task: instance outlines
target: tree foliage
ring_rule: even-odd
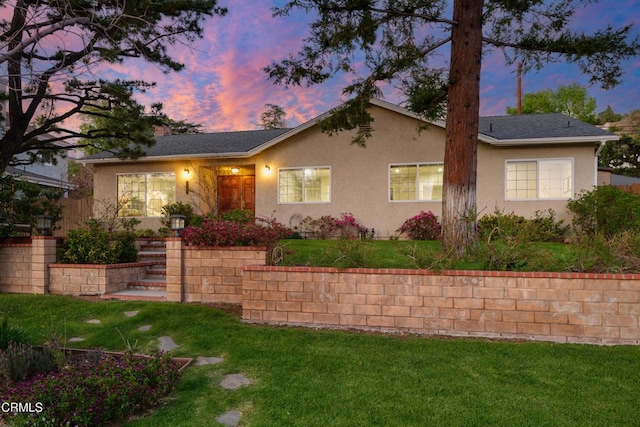
[[[438,117],[446,104],[447,114],[443,207],[443,248],[460,256],[468,246],[476,244],[475,217],[476,153],[479,106],[479,85],[482,55],[490,49],[500,49],[505,53],[507,65],[522,61],[524,72],[540,69],[547,63],[571,62],[604,88],[610,88],[618,83],[622,75],[621,61],[640,53],[640,39],[630,37],[631,26],[599,28],[588,34],[572,31],[569,25],[585,2],[570,0],[541,1],[537,0],[456,0],[452,2],[443,0],[291,0],[274,11],[277,16],[285,16],[298,9],[315,14],[316,18],[310,25],[309,34],[299,52],[264,69],[276,84],[293,85],[317,85],[340,73],[352,74],[354,80],[342,90],[349,100],[321,124],[328,133],[354,129],[373,120],[367,110],[369,98],[382,95],[382,83],[404,88],[408,107],[428,118]],[[443,46],[451,44],[449,67],[440,69],[437,55]],[[353,142],[363,144],[370,133],[358,133]]]
[[[624,175],[636,177],[640,177],[640,119],[640,111],[633,111],[626,116],[623,120],[617,123],[627,122],[626,126],[616,127],[615,123],[609,130],[620,134],[620,140],[612,143],[608,143],[602,151],[599,157],[599,166],[612,167],[614,173]]]
[[[266,109],[261,115],[261,127],[264,129],[281,129],[286,127],[286,113],[283,108],[278,105],[268,103],[264,105]]]
[[[150,124],[143,107],[132,98],[135,92],[144,91],[153,86],[151,82],[108,79],[105,72],[110,65],[132,60],[143,60],[154,64],[165,72],[179,71],[184,66],[171,56],[170,48],[180,44],[190,44],[203,35],[202,21],[205,17],[226,15],[226,9],[217,5],[217,0],[115,1],[77,0],[14,0],[0,2],[0,81],[6,86],[5,103],[8,111],[0,144],[0,171],[18,162],[32,162],[38,158],[50,158],[61,150],[61,142],[68,150],[70,141],[80,138],[86,140],[111,138],[110,143],[102,148],[113,150],[123,157],[133,157],[141,155],[140,146],[153,144],[153,134],[148,132]],[[110,119],[114,126],[108,131],[84,133],[65,124],[65,120],[79,114]],[[17,160],[16,154],[29,153],[25,160]]]
[[[525,94],[522,101],[522,114],[549,113],[561,113],[585,122],[593,124],[597,123],[596,110],[596,99],[588,95],[587,88],[578,84],[572,84],[565,86],[561,86],[556,90],[549,89]],[[508,115],[513,115],[517,114],[517,108],[509,106],[506,110]]]

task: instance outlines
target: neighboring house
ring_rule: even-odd
[[[72,187],[68,180],[68,162],[66,158],[59,157],[55,165],[52,163],[36,163],[28,165],[9,167],[5,170],[5,175],[10,175],[17,179],[30,182],[35,183],[45,188],[58,188],[62,189],[66,192]]]
[[[95,167],[94,193],[97,200],[120,201],[120,215],[140,217],[142,227],[158,229],[161,206],[175,201],[200,203],[194,196],[206,187],[197,179],[212,173],[218,177],[214,194],[215,204],[221,211],[232,208],[250,209],[259,216],[274,217],[286,225],[294,225],[302,217],[338,216],[349,211],[365,227],[374,228],[378,237],[393,236],[404,220],[422,211],[431,211],[441,217],[442,184],[445,135],[444,122],[429,123],[425,130],[419,128],[426,123],[408,110],[374,98],[371,104],[373,136],[367,140],[365,148],[351,144],[353,131],[331,135],[321,132],[318,122],[330,112],[292,129],[265,130],[157,137],[156,145],[147,149],[147,156],[134,161],[122,161],[105,152],[82,160]],[[478,149],[477,200],[479,214],[492,213],[496,208],[529,217],[539,210],[554,209],[560,218],[566,218],[566,202],[582,190],[588,190],[597,184],[597,155],[606,142],[619,140],[614,134],[560,114],[488,117],[481,118]]]

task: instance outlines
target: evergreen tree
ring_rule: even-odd
[[[144,114],[144,107],[132,99],[133,93],[152,87],[153,83],[141,81],[108,80],[99,77],[109,65],[128,61],[143,60],[154,64],[166,72],[179,71],[184,66],[170,55],[169,47],[178,44],[191,44],[203,35],[202,20],[211,16],[224,16],[228,10],[218,6],[218,0],[148,0],[126,1],[66,0],[22,0],[0,1],[0,80],[4,86],[0,92],[6,117],[0,139],[0,172],[10,165],[29,163],[41,158],[49,159],[61,151],[78,147],[73,143],[77,138],[92,139],[109,137],[104,133],[86,133],[65,127],[64,120],[79,114],[87,114],[94,117],[117,118],[107,149],[113,149],[123,157],[135,157],[141,154],[140,146],[153,144],[153,133],[149,131],[149,117]],[[27,152],[32,154],[25,160],[17,160],[16,155]]]
[[[583,2],[572,0],[539,1],[535,0],[432,0],[290,0],[283,7],[275,9],[275,15],[287,15],[296,8],[315,14],[316,18],[310,25],[310,32],[299,52],[280,62],[272,64],[264,69],[275,83],[288,85],[319,84],[341,71],[358,75],[362,61],[368,71],[343,90],[351,99],[323,123],[324,130],[331,132],[354,129],[372,120],[367,110],[369,97],[380,95],[379,83],[402,83],[405,88],[419,87],[407,93],[409,107],[429,118],[440,113],[445,103],[447,113],[443,202],[443,250],[461,256],[467,248],[476,244],[476,174],[480,79],[483,52],[491,48],[504,50],[508,64],[523,62],[525,71],[542,68],[548,62],[567,61],[576,65],[605,89],[617,84],[622,74],[621,61],[640,53],[639,38],[630,39],[630,26],[615,29],[610,26],[589,34],[572,32],[568,26]],[[450,59],[448,70],[437,69],[429,61],[445,45],[450,45]],[[359,136],[355,143],[364,144],[365,134]]]

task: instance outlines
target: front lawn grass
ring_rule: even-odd
[[[268,327],[243,323],[235,316],[208,306],[187,304],[113,301],[89,302],[70,297],[14,295],[2,294],[0,298],[0,311],[9,313],[10,321],[26,328],[36,343],[44,343],[53,332],[60,338],[82,337],[86,340],[72,345],[87,348],[101,346],[108,350],[123,350],[128,346],[153,352],[160,336],[169,336],[180,346],[171,354],[184,357],[213,356],[225,358],[221,364],[188,367],[176,392],[153,413],[129,422],[127,426],[212,426],[219,415],[229,410],[241,410],[243,414],[240,426],[416,426],[433,425],[464,426],[639,425],[640,367],[640,346],[600,346],[417,337],[294,328]],[[235,390],[224,390],[218,384],[225,374],[243,373],[253,381],[251,386]],[[149,332],[137,331],[141,325],[153,325]],[[137,311],[137,316],[125,317],[124,311]],[[91,319],[101,319],[99,324],[86,323]]]
[[[360,242],[366,247],[366,268],[417,268],[406,254],[408,248],[416,247],[418,251],[430,253],[437,257],[441,252],[441,241],[425,240],[373,240]],[[340,244],[339,240],[292,239],[279,241],[286,253],[283,261],[278,265],[291,266],[303,266],[332,267],[336,266],[331,256],[331,249]],[[541,251],[547,252],[554,258],[549,264],[549,271],[562,271],[568,268],[567,262],[569,249],[568,245],[561,243],[540,242],[533,245]],[[455,260],[447,269],[470,270],[483,270],[483,260],[474,259]]]

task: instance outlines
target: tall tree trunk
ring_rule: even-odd
[[[450,83],[448,91],[448,105],[446,131],[446,142],[444,159],[443,196],[443,231],[442,242],[443,250],[453,255],[462,256],[468,248],[477,245],[476,216],[476,185],[480,79],[482,48],[482,22],[483,0],[455,0],[453,18],[456,23],[452,30],[450,73]]]

